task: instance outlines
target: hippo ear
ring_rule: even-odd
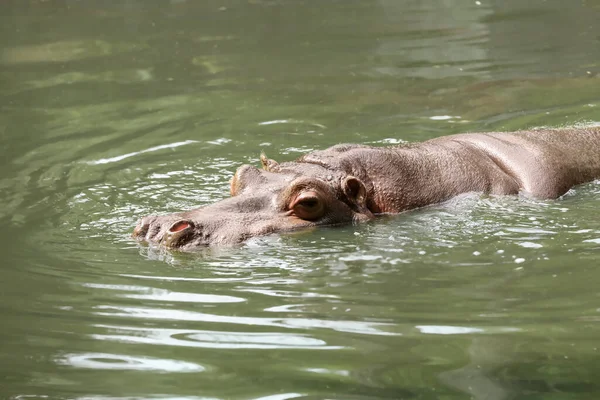
[[[356,205],[360,212],[366,208],[367,195],[367,191],[365,186],[362,181],[357,178],[353,176],[348,176],[342,180],[342,189],[346,197]]]
[[[260,156],[260,159],[263,169],[270,172],[275,172],[279,169],[279,164],[275,161],[271,159],[268,159],[264,152],[262,152]]]

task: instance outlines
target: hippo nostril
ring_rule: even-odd
[[[193,232],[194,225],[191,221],[185,220],[181,220],[172,224],[165,234],[163,238],[163,243],[168,247],[177,247],[182,245],[185,241]]]
[[[192,223],[186,220],[183,220],[176,222],[170,227],[168,231],[169,233],[173,233],[180,232],[193,227]]]

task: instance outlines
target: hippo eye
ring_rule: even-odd
[[[306,192],[299,195],[294,202],[292,207],[291,207],[297,217],[307,220],[314,220],[320,218],[324,213],[325,208],[323,203],[314,191],[310,192]]]

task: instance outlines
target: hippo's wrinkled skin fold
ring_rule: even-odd
[[[263,170],[245,164],[237,170],[231,182],[232,197],[199,209],[162,216],[143,217],[134,230],[133,237],[152,243],[185,250],[197,247],[240,243],[252,237],[316,226],[367,221],[382,213],[396,213],[444,201],[464,192],[480,192],[497,195],[524,193],[540,199],[556,199],[574,186],[600,177],[600,127],[551,129],[505,133],[478,133],[447,136],[415,144],[384,148],[355,145],[340,145],[307,154],[293,162],[278,163],[261,155]]]

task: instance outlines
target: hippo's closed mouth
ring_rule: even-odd
[[[293,162],[278,163],[261,155],[262,170],[246,164],[238,168],[231,182],[231,197],[203,208],[168,215],[143,217],[132,232],[135,238],[167,247],[187,250],[198,247],[240,243],[252,237],[316,226],[368,221],[381,213],[396,213],[444,201],[462,193],[477,192],[501,195],[525,192],[534,197],[545,199],[557,198],[574,186],[600,177],[600,127],[535,130],[510,133],[478,133],[447,136],[416,144],[383,148],[358,145],[338,145],[325,150],[309,153]]]

